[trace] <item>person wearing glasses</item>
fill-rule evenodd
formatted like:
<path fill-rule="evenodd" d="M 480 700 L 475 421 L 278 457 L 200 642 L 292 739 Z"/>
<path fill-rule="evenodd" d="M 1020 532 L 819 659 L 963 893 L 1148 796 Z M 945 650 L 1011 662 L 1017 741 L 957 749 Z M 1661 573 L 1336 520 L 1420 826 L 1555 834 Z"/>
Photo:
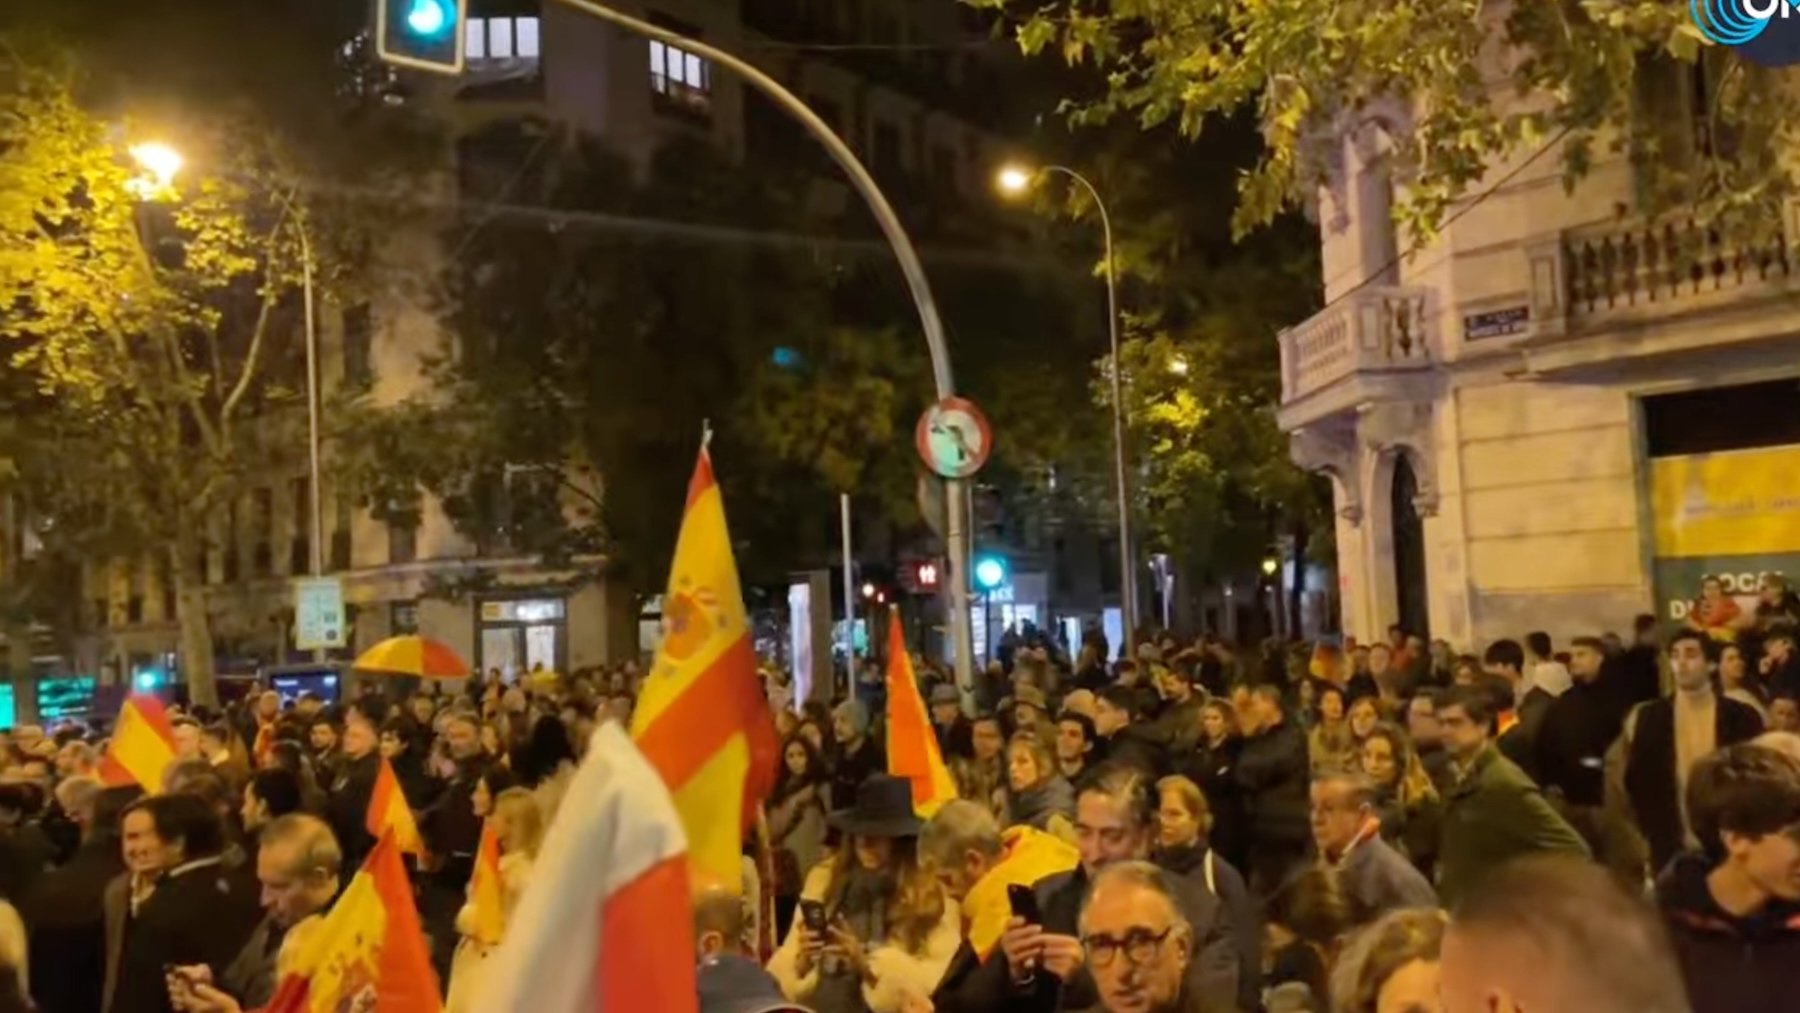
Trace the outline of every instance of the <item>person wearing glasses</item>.
<path fill-rule="evenodd" d="M 1231 995 L 1210 995 L 1192 986 L 1187 971 L 1194 956 L 1194 933 L 1175 897 L 1175 881 L 1155 865 L 1140 860 L 1109 865 L 1094 876 L 1080 919 L 1080 940 L 1098 992 L 1098 1009 L 1109 1013 L 1209 1013 L 1235 1009 Z"/>
<path fill-rule="evenodd" d="M 1109 764 L 1098 769 L 1077 797 L 1075 822 L 1080 864 L 1072 871 L 1047 877 L 1034 884 L 1036 917 L 1030 920 L 1014 911 L 996 947 L 976 973 L 974 987 L 991 1000 L 986 1008 L 1014 1013 L 1048 1013 L 1059 1010 L 1092 1010 L 1100 999 L 1099 969 L 1082 937 L 1084 908 L 1104 872 L 1112 866 L 1147 862 L 1157 826 L 1150 777 L 1135 766 Z M 1179 912 L 1184 930 L 1176 939 L 1181 954 L 1177 976 L 1185 980 L 1185 993 L 1231 1008 L 1238 993 L 1239 961 L 1227 912 L 1219 900 L 1184 878 L 1168 877 L 1162 891 Z M 1143 995 L 1136 970 L 1129 983 L 1117 984 L 1115 995 Z M 1105 1009 L 1188 1009 L 1174 1006 L 1101 1006 Z M 1099 934 L 1109 939 L 1104 923 Z"/>

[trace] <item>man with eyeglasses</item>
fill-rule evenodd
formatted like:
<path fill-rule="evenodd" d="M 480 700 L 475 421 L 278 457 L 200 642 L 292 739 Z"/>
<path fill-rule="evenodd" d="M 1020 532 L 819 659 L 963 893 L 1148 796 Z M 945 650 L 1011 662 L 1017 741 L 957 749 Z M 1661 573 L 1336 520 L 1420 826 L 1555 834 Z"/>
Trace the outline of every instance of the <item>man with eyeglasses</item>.
<path fill-rule="evenodd" d="M 1210 1013 L 1234 1008 L 1228 997 L 1207 995 L 1190 987 L 1187 971 L 1193 956 L 1193 931 L 1176 900 L 1172 878 L 1149 862 L 1131 861 L 1108 866 L 1095 875 L 1080 917 L 1081 944 L 1095 981 L 1101 1010 L 1107 1013 Z"/>
<path fill-rule="evenodd" d="M 1109 765 L 1099 768 L 1077 797 L 1076 830 L 1081 863 L 1075 870 L 1043 879 L 1034 886 L 1042 922 L 1038 924 L 1014 916 L 979 973 L 988 995 L 997 997 L 991 1008 L 1017 1013 L 1047 1013 L 1054 1010 L 1090 1010 L 1104 1000 L 1090 949 L 1083 943 L 1085 902 L 1105 871 L 1113 866 L 1144 863 L 1149 855 L 1154 821 L 1149 779 L 1139 768 Z M 1218 899 L 1183 879 L 1170 879 L 1163 891 L 1185 928 L 1175 948 L 1182 950 L 1176 974 L 1190 997 L 1203 997 L 1227 1010 L 1238 996 L 1239 961 L 1226 911 Z M 1115 987 L 1115 994 L 1126 997 L 1148 995 L 1134 971 L 1131 981 Z M 1188 1007 L 1103 1005 L 1104 1010 L 1174 1010 Z M 1061 987 L 1045 988 L 1042 976 L 1051 975 Z"/>

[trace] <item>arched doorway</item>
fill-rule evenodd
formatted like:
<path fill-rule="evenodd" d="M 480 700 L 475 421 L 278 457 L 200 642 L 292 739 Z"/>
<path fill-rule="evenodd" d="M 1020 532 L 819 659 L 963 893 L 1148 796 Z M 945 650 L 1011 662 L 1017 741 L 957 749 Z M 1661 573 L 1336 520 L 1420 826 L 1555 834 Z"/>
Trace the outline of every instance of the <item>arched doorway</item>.
<path fill-rule="evenodd" d="M 1407 453 L 1397 452 L 1395 456 L 1391 488 L 1392 550 L 1398 621 L 1408 633 L 1429 639 L 1427 584 L 1423 527 L 1417 508 L 1418 481 Z"/>

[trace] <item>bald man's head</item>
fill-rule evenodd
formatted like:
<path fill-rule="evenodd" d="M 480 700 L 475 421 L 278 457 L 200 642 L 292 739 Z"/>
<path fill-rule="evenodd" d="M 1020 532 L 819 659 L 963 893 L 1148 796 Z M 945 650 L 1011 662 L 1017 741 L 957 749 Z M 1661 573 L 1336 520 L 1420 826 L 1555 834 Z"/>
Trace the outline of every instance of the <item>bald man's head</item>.
<path fill-rule="evenodd" d="M 720 883 L 697 883 L 693 900 L 696 950 L 698 959 L 703 960 L 726 953 L 735 953 L 741 951 L 745 928 L 745 917 L 741 897 Z"/>
<path fill-rule="evenodd" d="M 1457 908 L 1442 953 L 1442 992 L 1445 1013 L 1511 1013 L 1536 1010 L 1577 1011 L 1584 1013 L 1689 1013 L 1685 989 L 1663 927 L 1647 903 L 1627 893 L 1604 869 L 1588 861 L 1564 856 L 1536 856 L 1512 862 L 1487 877 Z"/>

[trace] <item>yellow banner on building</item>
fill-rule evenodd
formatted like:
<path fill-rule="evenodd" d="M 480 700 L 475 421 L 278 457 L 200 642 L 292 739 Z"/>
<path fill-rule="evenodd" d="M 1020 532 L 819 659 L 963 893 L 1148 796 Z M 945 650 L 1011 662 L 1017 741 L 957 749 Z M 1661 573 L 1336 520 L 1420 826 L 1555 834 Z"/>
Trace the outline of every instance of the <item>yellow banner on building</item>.
<path fill-rule="evenodd" d="M 1800 551 L 1800 446 L 1784 446 L 1655 459 L 1651 461 L 1652 501 L 1655 524 L 1655 556 L 1662 558 L 1683 558 L 1775 554 Z"/>

